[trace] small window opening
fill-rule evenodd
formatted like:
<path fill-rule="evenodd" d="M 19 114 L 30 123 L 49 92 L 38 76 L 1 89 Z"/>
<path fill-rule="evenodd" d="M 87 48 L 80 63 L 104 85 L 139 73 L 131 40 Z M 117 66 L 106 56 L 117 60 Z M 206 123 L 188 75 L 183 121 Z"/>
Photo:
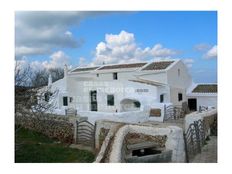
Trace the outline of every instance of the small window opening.
<path fill-rule="evenodd" d="M 68 98 L 69 97 L 65 96 L 63 98 L 63 106 L 68 106 Z"/>
<path fill-rule="evenodd" d="M 107 95 L 107 105 L 110 106 L 114 106 L 114 95 Z"/>
<path fill-rule="evenodd" d="M 113 73 L 113 80 L 117 80 L 118 78 L 117 73 Z"/>
<path fill-rule="evenodd" d="M 164 94 L 161 94 L 160 97 L 160 103 L 163 103 L 164 101 Z"/>
<path fill-rule="evenodd" d="M 182 101 L 183 99 L 182 93 L 178 93 L 178 101 Z"/>

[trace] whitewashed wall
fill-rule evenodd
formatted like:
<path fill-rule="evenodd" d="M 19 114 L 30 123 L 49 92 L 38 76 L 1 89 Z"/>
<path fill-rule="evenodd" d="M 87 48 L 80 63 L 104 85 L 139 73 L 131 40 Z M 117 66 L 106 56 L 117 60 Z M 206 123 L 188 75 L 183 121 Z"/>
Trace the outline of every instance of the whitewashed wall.
<path fill-rule="evenodd" d="M 192 79 L 185 64 L 181 61 L 179 61 L 172 65 L 171 66 L 173 67 L 168 68 L 167 73 L 167 84 L 168 84 L 172 87 L 180 88 L 185 89 L 191 86 L 192 82 Z M 178 69 L 180 69 L 180 75 L 178 75 Z"/>
<path fill-rule="evenodd" d="M 115 113 L 107 112 L 103 112 L 85 111 L 77 111 L 77 114 L 82 117 L 87 117 L 89 122 L 93 123 L 93 124 L 98 120 L 106 120 L 119 122 L 130 123 L 142 123 L 148 121 L 150 121 L 163 122 L 164 118 L 164 105 L 166 105 L 167 104 L 160 103 L 156 103 L 151 106 L 152 107 L 145 106 L 140 110 L 136 111 L 122 112 Z M 150 117 L 150 109 L 151 107 L 157 109 L 161 109 L 161 116 L 159 117 Z"/>
<path fill-rule="evenodd" d="M 203 97 L 197 97 L 197 110 L 199 110 L 199 106 L 204 106 L 213 107 L 217 108 L 217 96 L 213 96 L 211 97 L 207 96 L 207 97 L 205 96 L 201 96 Z"/>
<path fill-rule="evenodd" d="M 122 112 L 118 113 L 102 112 L 84 111 L 79 111 L 76 113 L 82 117 L 88 117 L 88 121 L 94 124 L 97 120 L 106 120 L 119 122 L 132 123 L 141 123 L 147 121 L 148 121 L 149 117 L 149 110 L 141 110 L 143 111 L 138 111 Z"/>
<path fill-rule="evenodd" d="M 71 78 L 67 80 L 69 84 L 67 88 L 67 93 L 60 95 L 59 100 L 59 108 L 62 108 L 62 96 L 74 97 L 72 103 L 68 103 L 70 107 L 78 108 L 78 110 L 89 111 L 90 109 L 90 90 L 97 90 L 97 95 L 98 111 L 103 112 L 114 112 L 119 111 L 121 107 L 120 104 L 121 101 L 126 98 L 132 98 L 139 100 L 142 106 L 147 104 L 159 102 L 159 96 L 157 96 L 157 87 L 129 81 L 115 80 L 117 81 L 79 81 L 74 78 Z M 107 95 L 111 95 L 110 94 L 114 95 L 114 106 L 107 106 Z M 137 89 L 145 89 L 149 92 L 138 92 Z M 61 86 L 57 85 L 58 89 Z M 56 87 L 55 83 L 53 86 Z"/>
<path fill-rule="evenodd" d="M 159 117 L 149 117 L 149 121 L 153 121 L 162 122 L 164 121 L 164 117 L 165 111 L 164 112 L 165 104 L 167 106 L 170 104 L 164 103 L 155 103 L 151 105 L 151 108 L 160 109 L 161 111 L 161 116 Z"/>
<path fill-rule="evenodd" d="M 183 102 L 187 101 L 186 92 L 188 88 L 192 85 L 192 79 L 185 64 L 181 61 L 179 61 L 172 65 L 171 66 L 173 67 L 168 68 L 167 73 L 167 82 L 170 87 L 170 102 L 171 102 L 175 105 L 182 105 L 182 102 Z M 182 95 L 182 99 L 184 100 L 180 101 L 178 101 L 178 93 L 181 93 Z M 178 73 L 178 68 L 180 71 L 179 75 Z"/>
<path fill-rule="evenodd" d="M 132 79 L 134 78 L 134 74 L 135 72 L 128 71 L 124 71 L 116 69 L 115 69 L 111 71 L 106 71 L 100 70 L 93 73 L 92 74 L 93 78 L 94 76 L 94 80 L 100 80 L 113 81 L 111 80 L 116 81 L 117 81 L 117 80 L 113 80 L 113 72 L 117 72 L 117 74 L 118 80 L 127 80 Z M 97 77 L 96 73 L 97 74 L 99 74 L 99 76 Z"/>
<path fill-rule="evenodd" d="M 151 71 L 142 71 L 138 74 L 140 75 L 139 77 L 149 80 L 158 82 L 162 83 L 167 84 L 167 75 L 165 71 L 159 72 L 155 72 L 155 73 Z"/>
<path fill-rule="evenodd" d="M 160 128 L 148 126 L 130 125 L 125 125 L 119 129 L 115 135 L 114 144 L 113 142 L 112 149 L 109 159 L 109 162 L 114 163 L 118 163 L 122 162 L 122 149 L 123 143 L 125 136 L 129 133 L 141 133 L 147 135 L 155 136 L 156 135 L 167 135 L 167 140 L 165 146 L 167 150 L 172 150 L 172 162 L 185 162 L 185 154 L 184 147 L 183 130 L 180 128 L 175 126 L 171 126 L 164 128 Z"/>

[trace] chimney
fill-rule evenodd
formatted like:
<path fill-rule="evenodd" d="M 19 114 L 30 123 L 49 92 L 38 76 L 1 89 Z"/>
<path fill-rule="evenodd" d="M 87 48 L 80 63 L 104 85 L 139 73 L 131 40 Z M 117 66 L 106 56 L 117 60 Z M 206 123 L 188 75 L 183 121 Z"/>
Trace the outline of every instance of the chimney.
<path fill-rule="evenodd" d="M 48 86 L 51 86 L 52 84 L 52 78 L 51 74 L 49 74 L 48 81 Z"/>
<path fill-rule="evenodd" d="M 66 64 L 64 66 L 64 77 L 67 77 L 68 72 L 68 68 Z"/>
<path fill-rule="evenodd" d="M 64 66 L 64 83 L 65 81 L 64 86 L 64 91 L 67 91 L 67 83 L 69 82 L 67 82 L 68 68 L 66 64 Z"/>

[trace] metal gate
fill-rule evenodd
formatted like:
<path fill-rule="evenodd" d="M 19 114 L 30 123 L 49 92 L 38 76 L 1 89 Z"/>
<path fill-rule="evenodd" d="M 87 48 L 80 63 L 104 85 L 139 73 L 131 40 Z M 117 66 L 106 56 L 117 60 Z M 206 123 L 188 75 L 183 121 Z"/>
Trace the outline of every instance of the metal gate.
<path fill-rule="evenodd" d="M 77 121 L 77 127 L 76 131 L 77 129 L 76 136 L 76 144 L 80 144 L 85 146 L 89 146 L 94 148 L 95 146 L 95 126 L 86 120 L 82 121 Z"/>
<path fill-rule="evenodd" d="M 193 158 L 196 154 L 201 153 L 201 149 L 202 147 L 205 143 L 205 130 L 204 121 L 202 120 L 197 120 L 199 121 L 194 121 L 194 123 L 190 124 L 188 129 L 184 135 L 185 145 L 186 156 L 186 160 L 188 163 L 190 159 L 194 159 Z"/>
<path fill-rule="evenodd" d="M 164 121 L 171 120 L 176 120 L 184 117 L 184 113 L 182 108 L 180 107 L 175 106 L 171 105 L 170 105 L 166 107 L 165 105 L 164 112 Z"/>

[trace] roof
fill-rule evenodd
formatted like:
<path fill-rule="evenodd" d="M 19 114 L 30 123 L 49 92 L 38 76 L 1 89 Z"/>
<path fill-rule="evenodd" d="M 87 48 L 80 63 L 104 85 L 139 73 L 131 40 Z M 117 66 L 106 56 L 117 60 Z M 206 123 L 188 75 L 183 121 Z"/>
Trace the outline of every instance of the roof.
<path fill-rule="evenodd" d="M 142 69 L 143 70 L 164 70 L 165 69 L 173 63 L 175 61 L 161 61 L 157 62 L 154 62 L 149 64 L 149 65 Z"/>
<path fill-rule="evenodd" d="M 164 70 L 170 66 L 170 65 L 176 61 L 172 60 L 159 60 L 161 61 L 157 61 L 150 63 L 146 62 L 134 63 L 118 64 L 110 65 L 106 65 L 91 67 L 79 67 L 71 71 L 72 72 L 84 72 L 96 70 L 98 71 L 101 70 L 107 70 L 122 69 L 139 68 L 143 68 L 143 69 L 141 70 Z M 144 66 L 145 66 L 144 69 L 143 67 Z"/>
<path fill-rule="evenodd" d="M 144 79 L 137 79 L 135 80 L 128 80 L 134 82 L 141 83 L 154 86 L 162 86 L 165 84 L 158 82 Z"/>
<path fill-rule="evenodd" d="M 192 93 L 217 93 L 217 84 L 198 84 L 192 91 Z"/>
<path fill-rule="evenodd" d="M 107 65 L 100 68 L 97 70 L 103 70 L 116 69 L 131 68 L 138 68 L 143 66 L 148 63 L 133 63 L 131 64 L 123 64 L 111 65 Z"/>
<path fill-rule="evenodd" d="M 83 72 L 88 71 L 95 70 L 100 67 L 88 67 L 84 68 L 77 68 L 70 72 Z"/>

